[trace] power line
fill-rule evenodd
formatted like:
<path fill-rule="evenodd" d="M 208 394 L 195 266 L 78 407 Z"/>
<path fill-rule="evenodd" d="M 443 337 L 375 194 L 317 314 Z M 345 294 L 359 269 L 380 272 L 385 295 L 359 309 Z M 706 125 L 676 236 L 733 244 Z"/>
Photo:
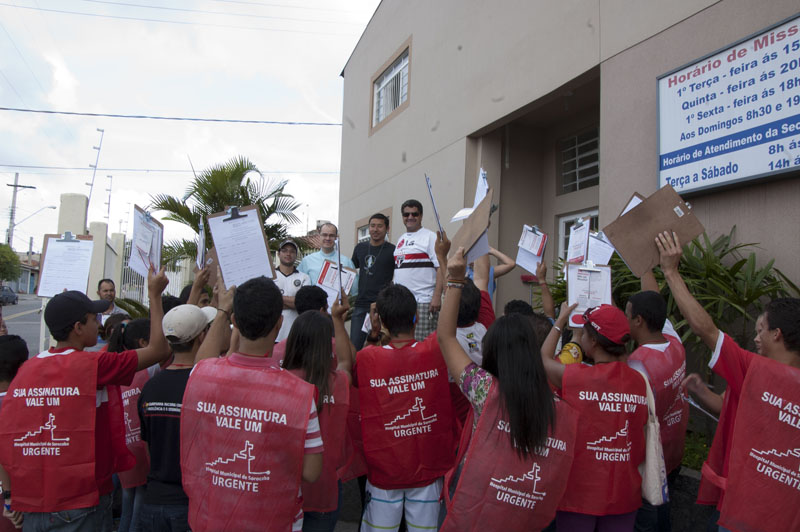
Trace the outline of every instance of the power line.
<path fill-rule="evenodd" d="M 91 3 L 131 7 L 171 11 L 207 14 L 229 16 L 291 21 L 303 22 L 356 25 L 360 26 L 362 24 L 350 22 L 341 22 L 328 20 L 296 18 L 290 17 L 282 17 L 242 13 L 231 13 L 223 11 L 214 11 L 151 5 L 107 0 L 82 0 L 80 1 Z"/>
<path fill-rule="evenodd" d="M 22 9 L 72 15 L 110 19 L 172 24 L 195 26 L 214 27 L 218 28 L 252 30 L 256 31 L 277 32 L 294 33 L 318 35 L 325 35 L 353 37 L 353 33 L 338 33 L 283 29 L 243 26 L 230 25 L 206 23 L 172 20 L 123 16 L 81 12 L 54 9 L 28 6 L 21 6 L 0 2 L 0 6 Z"/>
<path fill-rule="evenodd" d="M 325 11 L 345 13 L 356 13 L 356 11 L 341 10 L 337 9 L 297 6 L 286 4 L 279 4 L 258 2 L 239 0 L 213 0 L 218 2 L 231 3 L 237 4 L 252 5 L 264 7 L 281 7 L 293 9 L 299 9 L 317 11 Z"/>
<path fill-rule="evenodd" d="M 98 171 L 107 172 L 150 172 L 173 173 L 192 173 L 192 170 L 174 169 L 157 169 L 135 168 L 97 168 Z M 34 169 L 62 170 L 69 171 L 87 171 L 89 167 L 66 167 L 56 166 L 34 165 L 0 164 L 0 167 L 5 168 Z M 270 170 L 266 171 L 262 170 L 261 174 L 307 174 L 311 175 L 318 174 L 334 175 L 340 173 L 337 171 L 302 171 Z"/>
<path fill-rule="evenodd" d="M 9 111 L 35 113 L 61 115 L 114 118 L 178 121 L 206 122 L 229 123 L 258 124 L 302 126 L 341 126 L 341 123 L 321 122 L 281 121 L 229 119 L 186 117 L 174 117 L 143 115 L 135 115 L 104 113 L 74 112 L 70 111 L 42 110 L 5 107 L 0 107 L 1 111 Z"/>

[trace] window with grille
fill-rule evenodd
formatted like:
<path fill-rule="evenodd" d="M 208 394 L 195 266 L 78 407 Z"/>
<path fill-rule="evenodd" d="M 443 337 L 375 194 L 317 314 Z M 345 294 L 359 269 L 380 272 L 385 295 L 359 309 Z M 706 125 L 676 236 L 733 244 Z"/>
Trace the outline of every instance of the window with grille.
<path fill-rule="evenodd" d="M 357 228 L 357 243 L 368 241 L 370 239 L 369 230 L 369 225 L 365 225 Z"/>
<path fill-rule="evenodd" d="M 372 126 L 374 127 L 384 120 L 396 109 L 408 99 L 408 80 L 409 58 L 409 51 L 407 47 L 400 55 L 374 82 L 374 89 L 373 100 L 374 104 Z"/>
<path fill-rule="evenodd" d="M 560 192 L 565 193 L 573 192 L 594 186 L 599 184 L 599 129 L 595 127 L 578 135 L 559 141 L 561 167 L 560 169 L 561 183 Z"/>

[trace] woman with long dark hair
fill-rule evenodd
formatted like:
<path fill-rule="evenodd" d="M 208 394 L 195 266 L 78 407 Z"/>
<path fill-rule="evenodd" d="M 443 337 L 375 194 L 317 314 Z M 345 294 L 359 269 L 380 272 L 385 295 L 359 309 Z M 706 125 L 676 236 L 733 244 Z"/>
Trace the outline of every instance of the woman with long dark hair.
<path fill-rule="evenodd" d="M 628 321 L 623 311 L 609 304 L 589 309 L 576 320 L 584 324 L 580 342 L 583 352 L 594 361 L 594 365 L 580 364 L 564 365 L 553 359 L 560 333 L 574 307 L 564 303 L 555 324 L 542 347 L 541 356 L 550 382 L 561 391 L 562 397 L 579 411 L 581 421 L 577 432 L 575 457 L 566 492 L 558 508 L 557 527 L 559 531 L 578 532 L 600 530 L 615 532 L 633 531 L 637 509 L 641 506 L 641 477 L 637 468 L 645 456 L 644 428 L 648 418 L 645 381 L 642 375 L 628 366 L 626 344 L 630 338 Z"/>
<path fill-rule="evenodd" d="M 338 518 L 342 503 L 342 485 L 338 471 L 346 466 L 346 420 L 349 407 L 349 390 L 352 378 L 350 372 L 354 355 L 354 349 L 345 330 L 344 316 L 349 308 L 346 296 L 342 296 L 343 304 L 338 301 L 332 306 L 332 318 L 326 314 L 315 310 L 308 310 L 298 316 L 291 327 L 286 346 L 283 368 L 317 387 L 319 398 L 317 402 L 320 430 L 324 444 L 322 473 L 315 483 L 302 482 L 304 519 L 302 528 L 306 532 L 333 532 Z M 335 341 L 335 358 L 331 344 L 332 336 Z"/>
<path fill-rule="evenodd" d="M 464 250 L 460 247 L 448 262 L 446 257 L 450 244 L 445 235 L 437 242 L 437 254 L 440 264 L 447 264 L 447 287 L 445 300 L 439 318 L 437 336 L 449 372 L 472 405 L 471 419 L 462 434 L 457 467 L 446 476 L 447 513 L 441 531 L 502 529 L 509 531 L 541 530 L 551 522 L 564 489 L 572 458 L 576 419 L 569 406 L 555 398 L 549 387 L 539 354 L 538 341 L 529 320 L 518 314 L 501 317 L 491 325 L 483 339 L 483 359 L 481 368 L 470 360 L 456 338 L 457 315 L 465 278 Z"/>

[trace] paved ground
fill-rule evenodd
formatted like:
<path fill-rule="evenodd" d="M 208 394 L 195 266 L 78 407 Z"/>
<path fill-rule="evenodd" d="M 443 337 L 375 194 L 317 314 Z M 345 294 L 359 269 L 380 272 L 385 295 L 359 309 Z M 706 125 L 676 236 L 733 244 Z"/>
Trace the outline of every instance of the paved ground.
<path fill-rule="evenodd" d="M 33 295 L 19 294 L 19 301 L 17 305 L 7 305 L 2 307 L 3 318 L 6 323 L 9 334 L 15 334 L 20 336 L 27 342 L 30 353 L 35 354 L 39 352 L 39 341 L 40 333 L 39 328 L 41 315 L 39 311 L 41 307 L 41 299 Z"/>

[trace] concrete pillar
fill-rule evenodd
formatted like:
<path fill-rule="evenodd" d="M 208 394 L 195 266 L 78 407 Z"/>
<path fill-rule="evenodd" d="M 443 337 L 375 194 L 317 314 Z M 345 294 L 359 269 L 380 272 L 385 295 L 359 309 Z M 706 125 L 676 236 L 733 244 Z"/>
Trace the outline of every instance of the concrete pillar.
<path fill-rule="evenodd" d="M 58 217 L 58 233 L 62 234 L 66 231 L 69 231 L 76 235 L 86 235 L 86 229 L 87 215 L 88 197 L 82 194 L 70 193 L 63 193 L 60 198 L 60 205 Z"/>
<path fill-rule="evenodd" d="M 96 299 L 96 288 L 99 281 L 105 277 L 106 267 L 105 269 L 106 257 L 107 229 L 107 224 L 103 222 L 90 222 L 89 233 L 93 238 L 93 248 L 91 265 L 88 283 L 87 294 L 91 299 Z"/>

